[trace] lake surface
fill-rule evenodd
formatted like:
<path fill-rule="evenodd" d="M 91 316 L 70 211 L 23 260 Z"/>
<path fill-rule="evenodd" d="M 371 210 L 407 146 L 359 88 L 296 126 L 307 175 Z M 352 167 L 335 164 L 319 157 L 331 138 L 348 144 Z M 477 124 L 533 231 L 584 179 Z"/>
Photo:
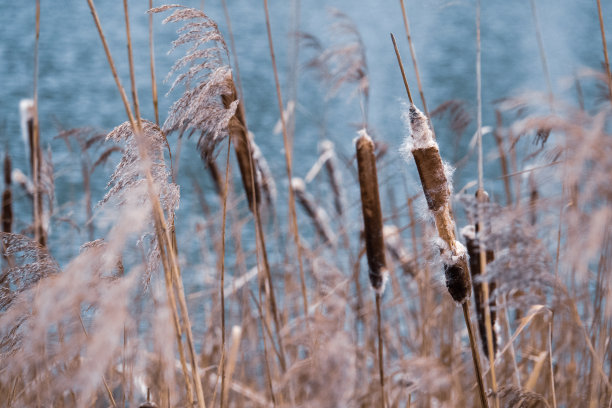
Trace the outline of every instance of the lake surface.
<path fill-rule="evenodd" d="M 73 256 L 85 234 L 66 226 L 60 217 L 84 222 L 83 206 L 73 204 L 82 199 L 79 155 L 68 151 L 62 141 L 54 139 L 59 127 L 68 128 L 90 126 L 107 132 L 127 119 L 86 1 L 56 0 L 42 1 L 38 92 L 42 142 L 52 150 L 55 170 L 56 198 L 52 251 L 62 262 Z M 385 189 L 397 189 L 396 198 L 406 194 L 403 186 L 395 188 L 399 175 L 405 174 L 415 193 L 419 191 L 414 167 L 396 159 L 405 130 L 401 121 L 401 102 L 407 100 L 388 33 L 395 32 L 415 97 L 417 91 L 398 1 L 376 3 L 359 0 L 301 1 L 299 30 L 318 36 L 326 44 L 335 35 L 328 29 L 333 20 L 326 9 L 336 7 L 353 19 L 365 43 L 370 82 L 369 125 L 375 138 L 388 144 Z M 423 1 L 407 0 L 407 8 L 426 97 L 430 110 L 450 99 L 464 100 L 472 118 L 476 118 L 475 31 L 475 1 Z M 483 125 L 495 125 L 495 100 L 531 92 L 547 93 L 530 2 L 526 1 L 482 2 L 482 71 Z M 284 220 L 287 185 L 281 135 L 272 132 L 279 116 L 266 33 L 262 1 L 228 0 L 244 91 L 244 98 L 249 126 L 275 174 L 280 192 L 278 214 Z M 599 69 L 603 56 L 595 0 L 548 0 L 535 2 L 554 95 L 576 105 L 575 74 L 585 67 Z M 26 158 L 19 125 L 19 100 L 33 96 L 33 80 L 35 3 L 0 1 L 0 149 L 10 151 L 14 167 L 27 171 Z M 331 139 L 342 156 L 350 157 L 357 128 L 362 119 L 358 98 L 350 98 L 351 87 L 343 88 L 337 96 L 326 99 L 326 86 L 314 73 L 303 68 L 312 51 L 301 48 L 294 154 L 294 174 L 303 178 L 318 156 L 317 142 L 323 138 Z M 213 188 L 195 149 L 195 139 L 182 146 L 179 180 L 182 191 L 178 230 L 189 231 L 203 218 L 191 184 L 191 175 L 200 178 L 206 194 L 214 202 Z M 142 117 L 153 119 L 149 66 L 147 2 L 130 1 L 131 25 Z M 289 99 L 289 83 L 295 16 L 292 1 L 270 1 L 271 21 L 285 102 Z M 97 1 L 96 6 L 124 87 L 130 88 L 122 2 Z M 162 16 L 155 16 L 155 49 L 162 121 L 177 92 L 164 97 L 169 85 L 161 82 L 179 54 L 167 54 L 177 26 L 161 25 Z M 473 119 L 458 144 L 443 120 L 435 123 L 443 157 L 452 162 L 464 156 L 476 125 Z M 503 193 L 498 163 L 493 153 L 485 162 L 485 182 L 495 197 Z M 117 157 L 93 175 L 93 202 L 100 199 Z M 455 174 L 455 190 L 476 179 L 476 155 Z M 205 9 L 227 35 L 227 26 L 220 1 L 205 1 Z M 26 228 L 30 212 L 23 197 L 18 201 L 16 230 Z M 612 4 L 604 4 L 608 39 L 612 38 Z M 582 87 L 587 101 L 597 90 L 586 81 Z M 485 153 L 496 151 L 491 136 L 485 138 Z M 199 250 L 197 244 L 183 249 L 188 254 Z M 200 0 L 184 4 L 199 8 Z M 358 187 L 346 185 L 354 193 Z"/>

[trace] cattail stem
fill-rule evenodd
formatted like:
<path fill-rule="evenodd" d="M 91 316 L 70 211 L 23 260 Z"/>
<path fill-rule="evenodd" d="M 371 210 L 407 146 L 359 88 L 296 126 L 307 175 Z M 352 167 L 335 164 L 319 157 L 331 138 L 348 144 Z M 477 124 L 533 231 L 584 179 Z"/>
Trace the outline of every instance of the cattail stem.
<path fill-rule="evenodd" d="M 401 72 L 402 77 L 408 97 L 411 104 L 413 104 L 413 100 L 411 94 L 406 77 L 402 61 L 400 56 L 395 37 L 394 37 L 393 33 L 390 34 L 394 47 L 394 48 L 398 62 Z"/>
<path fill-rule="evenodd" d="M 482 408 L 487 408 L 489 407 L 485 392 L 484 385 L 482 378 L 482 371 L 480 363 L 479 355 L 473 330 L 471 323 L 469 307 L 469 301 L 467 301 L 462 304 L 462 307 L 464 318 L 468 332 L 474 365 L 476 373 L 479 390 L 479 394 Z"/>
<path fill-rule="evenodd" d="M 385 408 L 384 375 L 383 344 L 382 333 L 381 301 L 386 277 L 386 265 L 382 218 L 373 142 L 364 129 L 363 129 L 355 143 L 358 169 L 364 227 L 364 234 L 366 246 L 366 252 L 369 268 L 369 276 L 371 284 L 375 292 L 377 320 L 378 344 L 379 375 L 381 390 L 381 407 Z"/>
<path fill-rule="evenodd" d="M 476 7 L 476 41 L 477 45 L 476 62 L 477 102 L 477 131 L 478 153 L 478 188 L 477 195 L 478 217 L 478 223 L 475 230 L 482 235 L 482 229 L 484 217 L 483 204 L 485 201 L 486 194 L 484 190 L 484 180 L 482 138 L 482 86 L 481 63 L 481 32 L 480 27 L 481 17 L 481 1 L 478 0 Z M 495 408 L 499 408 L 500 404 L 499 398 L 497 394 L 497 386 L 494 361 L 494 351 L 491 315 L 489 305 L 489 283 L 485 280 L 481 283 L 483 297 L 481 307 L 484 307 L 484 319 L 491 380 L 491 385 L 494 397 Z M 486 273 L 486 266 L 487 262 L 484 241 L 481 237 L 478 237 L 479 249 L 479 272 L 484 279 Z M 552 104 L 552 91 L 550 91 L 551 99 Z"/>
<path fill-rule="evenodd" d="M 38 81 L 40 22 L 40 0 L 36 0 L 35 45 L 34 57 L 33 102 L 32 130 L 30 151 L 32 163 L 32 181 L 34 185 L 33 202 L 33 210 L 34 230 L 35 240 L 42 246 L 46 246 L 46 235 L 43 224 L 43 207 L 41 177 L 41 168 L 42 156 L 40 144 L 40 128 L 38 110 Z"/>
<path fill-rule="evenodd" d="M 229 171 L 231 142 L 228 138 L 228 143 L 226 159 L 225 182 L 223 192 L 223 199 L 221 243 L 222 247 L 221 254 L 221 270 L 220 287 L 221 319 L 221 336 L 222 350 L 220 362 L 219 364 L 221 373 L 221 388 L 220 407 L 224 408 L 224 397 L 226 397 L 225 390 L 226 385 L 225 380 L 226 373 L 225 368 L 225 345 L 226 341 L 225 328 L 226 319 L 225 312 L 224 290 L 225 284 L 225 247 L 226 242 L 225 237 L 227 213 L 227 203 L 229 187 Z M 214 403 L 210 405 L 214 407 Z"/>
<path fill-rule="evenodd" d="M 430 118 L 429 112 L 427 106 L 424 94 L 419 71 L 415 49 L 412 41 L 412 37 L 410 33 L 410 29 L 406 11 L 405 7 L 404 0 L 400 0 L 401 7 L 403 20 L 412 60 L 414 67 L 417 84 L 425 115 Z M 429 124 L 432 125 L 431 119 Z M 432 128 L 433 131 L 433 125 Z"/>
<path fill-rule="evenodd" d="M 380 384 L 381 388 L 381 408 L 385 408 L 385 389 L 384 374 L 383 343 L 382 328 L 381 305 L 381 295 L 377 293 L 375 297 L 376 304 L 377 322 L 378 346 L 379 375 Z"/>

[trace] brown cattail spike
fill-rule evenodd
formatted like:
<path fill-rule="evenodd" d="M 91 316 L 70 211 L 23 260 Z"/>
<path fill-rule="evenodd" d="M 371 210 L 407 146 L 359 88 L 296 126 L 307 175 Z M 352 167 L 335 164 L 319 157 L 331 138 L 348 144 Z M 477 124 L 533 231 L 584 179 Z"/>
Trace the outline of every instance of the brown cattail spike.
<path fill-rule="evenodd" d="M 374 152 L 374 143 L 364 130 L 359 131 L 360 135 L 356 141 L 356 151 L 361 197 L 365 234 L 366 250 L 369 268 L 369 276 L 371 284 L 376 291 L 380 293 L 384 290 L 384 284 L 386 269 L 385 250 L 383 236 L 382 214 L 381 209 Z"/>
<path fill-rule="evenodd" d="M 250 150 L 247 126 L 242 102 L 240 102 L 235 114 L 230 121 L 228 127 L 230 137 L 234 146 L 243 184 L 247 197 L 249 208 L 254 212 L 255 204 L 259 205 L 260 199 L 259 186 L 255 169 L 255 163 L 252 157 L 252 153 Z M 231 82 L 229 85 L 232 92 L 222 96 L 223 105 L 227 108 L 237 99 L 236 89 L 232 79 L 227 80 Z"/>
<path fill-rule="evenodd" d="M 439 245 L 444 264 L 446 284 L 450 294 L 455 301 L 462 303 L 469 299 L 471 292 L 471 287 L 467 261 L 467 254 L 463 245 L 456 240 L 455 231 L 455 225 L 451 214 L 450 203 L 451 189 L 448 182 L 444 165 L 439 153 L 439 149 L 426 117 L 415 105 L 410 105 L 408 113 L 405 117 L 409 125 L 410 133 L 401 149 L 406 156 L 412 155 L 415 161 L 429 209 L 434 216 L 438 234 L 441 239 Z"/>

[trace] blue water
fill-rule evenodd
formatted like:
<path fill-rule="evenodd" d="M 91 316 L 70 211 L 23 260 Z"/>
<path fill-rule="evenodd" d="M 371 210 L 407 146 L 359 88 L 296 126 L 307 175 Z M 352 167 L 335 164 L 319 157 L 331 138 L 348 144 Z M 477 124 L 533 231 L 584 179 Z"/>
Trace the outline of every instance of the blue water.
<path fill-rule="evenodd" d="M 86 1 L 58 0 L 42 2 L 38 89 L 42 144 L 51 147 L 56 174 L 56 201 L 51 250 L 61 260 L 69 259 L 86 237 L 58 219 L 65 216 L 83 223 L 80 166 L 78 154 L 68 152 L 62 141 L 53 139 L 60 123 L 63 128 L 90 126 L 106 131 L 127 120 Z M 400 175 L 405 175 L 417 194 L 416 170 L 399 160 L 397 151 L 405 133 L 400 117 L 400 102 L 406 98 L 388 32 L 396 33 L 414 95 L 416 86 L 401 17 L 399 1 L 381 2 L 346 0 L 327 1 L 315 0 L 301 3 L 300 29 L 327 42 L 331 37 L 327 7 L 336 7 L 349 15 L 358 26 L 365 43 L 370 80 L 369 124 L 377 139 L 389 144 L 388 161 L 383 171 L 385 189 L 397 187 L 396 199 L 405 194 Z M 475 35 L 475 1 L 423 1 L 406 0 L 424 88 L 430 109 L 449 99 L 465 100 L 472 117 L 476 118 Z M 494 125 L 494 101 L 532 91 L 547 92 L 529 0 L 502 2 L 482 2 L 482 84 L 484 125 Z M 228 0 L 243 83 L 248 124 L 269 162 L 280 189 L 278 218 L 283 222 L 287 186 L 281 134 L 271 132 L 279 117 L 261 1 Z M 603 57 L 595 0 L 537 0 L 537 9 L 554 95 L 575 104 L 574 74 L 584 67 L 599 69 Z M 34 2 L 4 2 L 0 2 L 0 150 L 9 149 L 15 167 L 27 170 L 24 148 L 19 135 L 19 100 L 33 96 Z M 334 141 L 340 154 L 350 158 L 357 123 L 362 122 L 358 98 L 348 98 L 353 89 L 345 88 L 337 96 L 325 101 L 325 85 L 311 72 L 301 70 L 298 90 L 297 129 L 294 140 L 294 174 L 303 177 L 317 158 L 317 142 L 324 137 Z M 195 140 L 184 143 L 180 168 L 182 195 L 178 229 L 188 234 L 202 216 L 188 176 L 196 174 L 212 204 L 216 203 L 212 187 L 195 150 Z M 144 1 L 129 1 L 137 82 L 143 117 L 153 120 L 148 52 L 148 20 Z M 97 2 L 98 12 L 124 87 L 130 88 L 122 2 Z M 288 96 L 293 1 L 270 1 L 273 34 L 285 100 Z M 164 97 L 168 85 L 161 82 L 177 56 L 167 55 L 176 27 L 162 25 L 160 15 L 155 17 L 156 68 L 159 82 L 161 120 L 178 94 Z M 472 120 L 458 148 L 444 122 L 435 122 L 443 156 L 451 161 L 464 155 L 476 123 Z M 493 158 L 485 163 L 486 184 L 495 197 L 503 201 L 498 161 Z M 116 158 L 94 173 L 94 202 L 100 199 Z M 456 190 L 476 178 L 475 155 L 468 164 L 456 171 L 455 180 Z M 228 33 L 220 1 L 205 1 L 205 10 Z M 16 211 L 22 221 L 15 226 L 18 231 L 29 223 L 29 206 L 21 194 Z M 612 5 L 604 4 L 608 38 L 612 38 Z M 596 89 L 584 80 L 585 99 L 590 100 Z M 198 254 L 198 243 L 181 247 L 188 253 Z M 485 138 L 485 152 L 496 150 L 491 138 Z M 310 51 L 300 49 L 302 64 Z M 184 3 L 199 8 L 200 0 Z M 345 181 L 353 180 L 347 170 Z M 346 186 L 353 194 L 357 187 Z M 301 213 L 301 223 L 308 224 Z"/>

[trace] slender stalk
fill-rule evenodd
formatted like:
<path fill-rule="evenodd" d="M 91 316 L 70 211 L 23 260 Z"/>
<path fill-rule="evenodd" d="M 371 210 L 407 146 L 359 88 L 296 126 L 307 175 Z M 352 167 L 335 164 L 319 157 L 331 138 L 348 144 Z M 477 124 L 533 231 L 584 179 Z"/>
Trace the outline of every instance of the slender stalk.
<path fill-rule="evenodd" d="M 284 106 L 281 91 L 272 37 L 271 28 L 268 5 L 268 0 L 263 0 L 270 54 L 271 58 L 274 75 L 276 91 L 282 129 L 287 177 L 290 187 L 292 178 L 292 146 L 290 146 L 287 128 L 283 112 Z M 289 188 L 289 214 L 291 221 L 294 243 L 296 247 L 300 274 L 300 280 L 302 291 L 304 314 L 308 316 L 308 303 L 305 280 L 302 255 L 302 251 L 299 239 L 299 230 L 297 221 L 297 217 L 294 194 L 291 188 Z"/>
<path fill-rule="evenodd" d="M 393 33 L 390 34 L 393 44 L 394 48 L 400 69 L 402 77 L 408 97 L 411 104 L 413 104 L 413 101 L 409 87 L 406 77 L 402 61 L 400 56 L 395 37 L 394 37 Z"/>
<path fill-rule="evenodd" d="M 221 268 L 220 291 L 221 314 L 222 350 L 220 363 L 221 377 L 221 391 L 220 404 L 221 408 L 224 408 L 225 386 L 225 349 L 226 338 L 225 331 L 225 303 L 224 299 L 225 273 L 225 247 L 226 241 L 225 239 L 228 191 L 229 187 L 229 163 L 231 144 L 231 140 L 228 138 L 228 144 L 226 160 L 225 181 L 223 193 L 222 227 L 221 236 L 222 247 L 221 254 Z"/>
<path fill-rule="evenodd" d="M 549 326 L 548 345 L 549 360 L 550 380 L 550 384 L 553 403 L 553 408 L 557 408 L 556 394 L 555 389 L 554 374 L 552 358 L 552 339 L 553 331 L 554 315 L 554 311 L 551 311 Z"/>
<path fill-rule="evenodd" d="M 539 24 L 539 21 L 537 16 L 535 0 L 530 0 L 532 13 L 536 32 L 536 37 L 540 54 L 542 65 L 546 80 L 547 86 L 548 95 L 550 107 L 554 110 L 553 105 L 553 98 L 554 98 L 551 81 L 550 74 L 548 69 L 547 60 L 545 52 Z"/>
<path fill-rule="evenodd" d="M 378 345 L 379 376 L 381 389 L 381 408 L 385 408 L 385 394 L 384 371 L 383 348 L 382 326 L 381 307 L 381 295 L 377 293 L 375 297 L 376 303 L 377 323 Z"/>
<path fill-rule="evenodd" d="M 478 350 L 471 322 L 469 307 L 469 301 L 465 301 L 467 302 L 462 303 L 462 307 L 464 318 L 468 332 L 472 354 L 474 366 L 476 371 L 477 380 L 479 389 L 479 394 L 482 408 L 488 408 L 488 403 L 486 395 L 482 378 L 482 370 L 481 368 Z"/>
<path fill-rule="evenodd" d="M 38 81 L 39 59 L 40 18 L 40 0 L 36 0 L 35 40 L 34 63 L 33 94 L 33 113 L 32 136 L 31 154 L 32 162 L 32 180 L 34 185 L 33 204 L 33 210 L 34 230 L 35 240 L 42 246 L 46 246 L 46 236 L 43 225 L 43 218 L 42 214 L 43 210 L 41 183 L 41 164 L 42 158 L 40 144 L 40 128 L 38 110 Z"/>
<path fill-rule="evenodd" d="M 469 316 L 469 302 L 471 287 L 466 251 L 460 242 L 456 240 L 455 231 L 455 224 L 450 207 L 450 186 L 445 174 L 437 143 L 429 126 L 427 117 L 411 103 L 408 114 L 411 133 L 406 139 L 404 148 L 409 150 L 415 161 L 429 210 L 433 215 L 438 234 L 443 243 L 440 243 L 440 252 L 444 262 L 446 285 L 449 292 L 454 301 L 462 304 L 465 322 L 470 336 L 470 342 L 482 406 L 488 408 L 488 403 L 483 385 L 478 350 L 476 346 Z M 397 58 L 401 70 L 402 68 L 401 59 Z"/>
<path fill-rule="evenodd" d="M 612 104 L 612 76 L 608 54 L 607 44 L 605 34 L 604 23 L 602 13 L 601 0 L 597 0 L 598 12 L 599 21 L 602 39 L 602 44 L 603 48 L 604 58 L 609 90 L 610 97 L 610 101 Z"/>
<path fill-rule="evenodd" d="M 482 236 L 484 232 L 483 226 L 484 216 L 483 205 L 485 201 L 483 160 L 482 141 L 482 86 L 481 63 L 481 34 L 480 25 L 481 1 L 478 0 L 476 8 L 476 39 L 477 43 L 476 64 L 477 96 L 477 131 L 478 153 L 478 188 L 477 197 L 478 219 L 477 233 L 480 235 L 478 240 L 480 248 L 479 252 L 480 260 L 480 273 L 483 278 L 482 286 L 486 335 L 491 381 L 491 386 L 493 391 L 495 407 L 499 408 L 500 404 L 499 398 L 497 394 L 497 385 L 494 360 L 495 358 L 489 300 L 489 285 L 485 277 L 486 275 L 487 254 L 483 237 Z"/>
<path fill-rule="evenodd" d="M 142 129 L 141 120 L 137 90 L 135 79 L 134 65 L 131 39 L 129 19 L 128 5 L 127 0 L 123 0 L 125 22 L 126 28 L 127 47 L 128 55 L 130 76 L 131 88 L 133 103 L 134 107 L 134 111 L 138 125 L 138 129 Z"/>
<path fill-rule="evenodd" d="M 149 13 L 149 40 L 150 62 L 151 81 L 152 89 L 152 96 L 154 111 L 155 119 L 155 123 L 159 126 L 158 94 L 157 87 L 155 69 L 154 41 L 153 26 L 153 13 Z M 149 0 L 149 9 L 153 9 L 153 0 Z"/>
<path fill-rule="evenodd" d="M 410 28 L 405 7 L 404 0 L 400 0 L 400 5 L 401 5 L 403 21 L 409 46 L 411 57 L 414 67 L 417 84 L 419 90 L 420 96 L 422 102 L 425 115 L 430 119 L 430 127 L 432 124 L 430 116 L 427 106 L 420 77 L 415 49 L 413 44 L 412 39 L 410 32 Z M 433 132 L 433 125 L 432 130 Z"/>
<path fill-rule="evenodd" d="M 154 189 L 150 167 L 145 167 L 144 171 L 148 189 L 149 198 L 152 205 L 155 224 L 156 234 L 160 244 L 160 254 L 166 271 L 170 273 L 172 279 L 176 282 L 179 296 L 179 302 L 186 329 L 187 343 L 191 359 L 192 373 L 195 385 L 199 408 L 205 408 L 202 386 L 197 366 L 197 359 L 184 291 L 183 285 L 180 276 L 180 270 L 170 230 L 167 226 L 163 210 Z M 139 125 L 140 121 L 136 122 L 123 87 L 118 77 L 113 59 L 105 39 L 95 7 L 92 0 L 87 0 L 107 56 L 108 61 L 122 99 L 127 114 L 138 143 L 139 154 L 143 162 L 148 163 L 147 154 L 142 137 L 142 130 Z M 167 290 L 171 292 L 171 288 L 167 285 Z"/>

